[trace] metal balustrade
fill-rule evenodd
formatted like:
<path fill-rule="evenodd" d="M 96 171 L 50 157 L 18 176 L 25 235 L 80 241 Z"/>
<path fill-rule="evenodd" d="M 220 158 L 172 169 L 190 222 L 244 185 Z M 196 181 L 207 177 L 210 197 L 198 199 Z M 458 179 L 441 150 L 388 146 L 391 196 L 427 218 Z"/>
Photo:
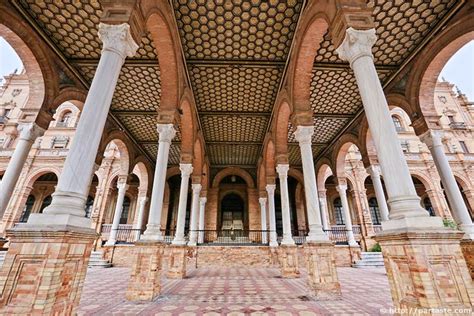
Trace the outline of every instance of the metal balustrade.
<path fill-rule="evenodd" d="M 266 230 L 196 230 L 197 236 L 197 241 L 198 245 L 217 245 L 215 246 L 224 245 L 234 246 L 245 245 L 269 245 L 269 235 L 270 231 Z"/>

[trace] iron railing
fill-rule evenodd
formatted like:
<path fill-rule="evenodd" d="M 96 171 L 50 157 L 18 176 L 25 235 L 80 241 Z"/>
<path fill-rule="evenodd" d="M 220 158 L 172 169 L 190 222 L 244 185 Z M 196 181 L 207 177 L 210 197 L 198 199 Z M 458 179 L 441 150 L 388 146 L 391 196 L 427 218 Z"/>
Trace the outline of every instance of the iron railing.
<path fill-rule="evenodd" d="M 139 240 L 140 236 L 144 233 L 144 229 L 139 229 L 133 228 L 132 224 L 120 224 L 116 231 L 117 231 L 116 242 L 118 244 L 131 244 Z M 101 238 L 104 244 L 109 237 L 111 229 L 111 224 L 103 224 L 101 231 Z M 161 230 L 164 242 L 167 243 L 171 243 L 175 235 L 175 230 Z"/>
<path fill-rule="evenodd" d="M 335 242 L 337 246 L 338 245 L 343 245 L 348 244 L 347 231 L 346 227 L 340 226 L 342 227 L 332 226 L 331 229 L 325 230 L 326 234 L 328 234 L 330 240 Z"/>
<path fill-rule="evenodd" d="M 466 129 L 467 129 L 467 126 L 465 122 L 450 122 L 449 125 L 451 129 L 461 130 Z"/>
<path fill-rule="evenodd" d="M 196 230 L 197 237 L 197 241 L 198 245 L 213 245 L 217 246 L 222 245 L 269 245 L 269 237 L 270 231 L 266 230 Z"/>

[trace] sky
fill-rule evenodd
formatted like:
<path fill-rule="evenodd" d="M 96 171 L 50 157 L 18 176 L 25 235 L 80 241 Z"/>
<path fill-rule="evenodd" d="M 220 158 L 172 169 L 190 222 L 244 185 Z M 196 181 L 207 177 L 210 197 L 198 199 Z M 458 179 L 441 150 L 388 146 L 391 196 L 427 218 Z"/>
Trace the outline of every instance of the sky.
<path fill-rule="evenodd" d="M 439 80 L 443 78 L 454 84 L 467 96 L 470 101 L 474 101 L 474 40 L 472 40 L 458 51 L 448 62 L 443 69 L 440 75 Z M 17 68 L 19 72 L 23 67 L 22 62 L 15 52 L 4 39 L 0 36 L 0 79 L 3 79 L 3 76 L 10 74 Z"/>

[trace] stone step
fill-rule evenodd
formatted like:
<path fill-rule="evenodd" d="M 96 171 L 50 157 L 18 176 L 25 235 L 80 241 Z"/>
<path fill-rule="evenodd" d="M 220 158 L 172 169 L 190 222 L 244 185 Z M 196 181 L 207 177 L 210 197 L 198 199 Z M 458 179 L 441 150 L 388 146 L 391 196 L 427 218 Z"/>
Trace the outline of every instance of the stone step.
<path fill-rule="evenodd" d="M 382 253 L 378 252 L 362 252 L 361 255 L 361 260 L 359 260 L 353 264 L 353 267 L 357 268 L 374 267 L 384 267 L 384 262 L 383 258 Z"/>
<path fill-rule="evenodd" d="M 2 266 L 5 259 L 5 257 L 7 253 L 7 251 L 0 251 L 0 267 Z"/>
<path fill-rule="evenodd" d="M 93 251 L 91 254 L 88 265 L 90 267 L 100 267 L 107 268 L 112 266 L 110 262 L 109 261 L 102 258 L 104 256 L 103 255 L 102 251 Z"/>

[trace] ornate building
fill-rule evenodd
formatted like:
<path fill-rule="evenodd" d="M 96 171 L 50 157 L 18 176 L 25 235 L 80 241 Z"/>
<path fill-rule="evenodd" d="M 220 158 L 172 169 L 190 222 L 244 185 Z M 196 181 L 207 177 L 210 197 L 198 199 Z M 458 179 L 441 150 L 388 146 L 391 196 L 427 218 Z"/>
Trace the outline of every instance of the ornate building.
<path fill-rule="evenodd" d="M 132 268 L 127 300 L 153 300 L 160 292 L 160 271 L 166 271 L 169 278 L 184 278 L 188 258 L 196 255 L 197 246 L 204 261 L 222 263 L 245 254 L 255 265 L 279 264 L 283 277 L 297 277 L 303 267 L 308 273 L 308 285 L 316 299 L 341 297 L 335 266 L 349 266 L 377 243 L 381 245 L 395 306 L 401 308 L 459 308 L 472 306 L 474 299 L 473 275 L 474 201 L 474 106 L 448 82 L 436 80 L 448 59 L 474 36 L 473 1 L 390 2 L 382 1 L 137 1 L 88 1 L 69 3 L 49 1 L 12 0 L 0 3 L 0 35 L 14 48 L 24 64 L 25 71 L 7 76 L 0 92 L 0 204 L 2 230 L 9 249 L 0 274 L 0 310 L 5 313 L 72 313 L 77 306 L 91 250 L 101 251 L 104 258 Z M 33 283 L 21 277 L 27 274 L 35 275 Z"/>

